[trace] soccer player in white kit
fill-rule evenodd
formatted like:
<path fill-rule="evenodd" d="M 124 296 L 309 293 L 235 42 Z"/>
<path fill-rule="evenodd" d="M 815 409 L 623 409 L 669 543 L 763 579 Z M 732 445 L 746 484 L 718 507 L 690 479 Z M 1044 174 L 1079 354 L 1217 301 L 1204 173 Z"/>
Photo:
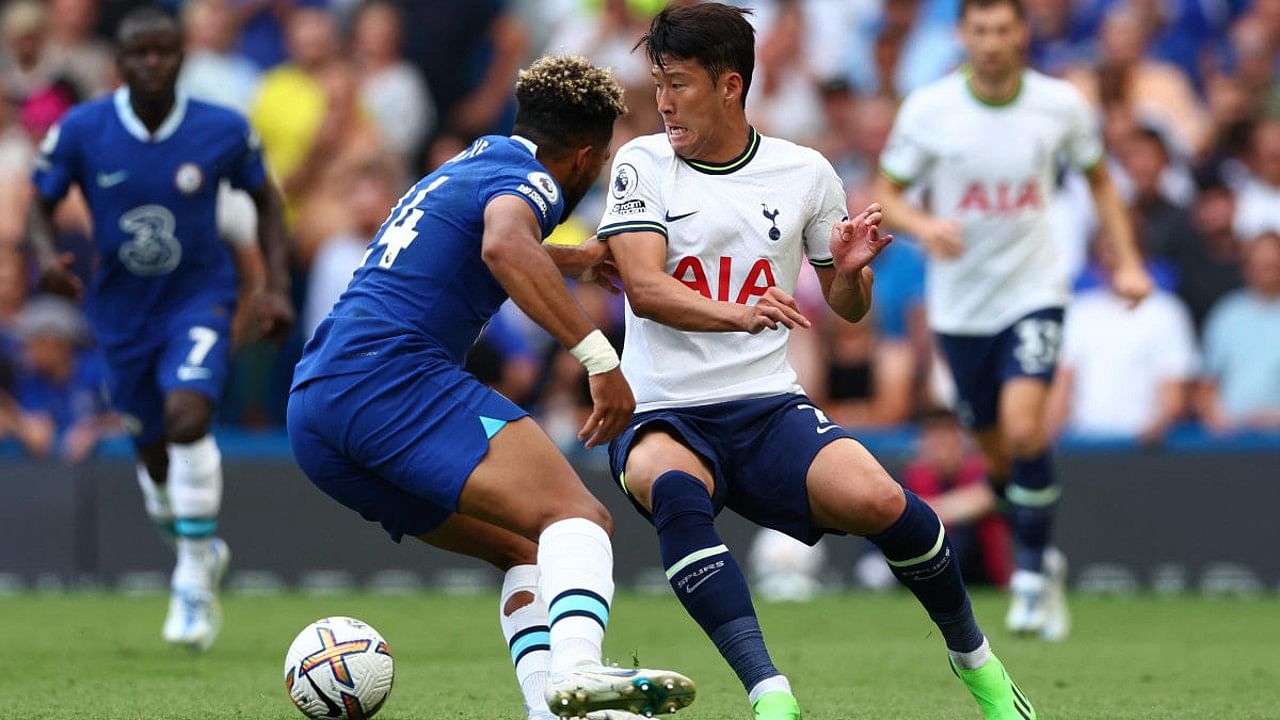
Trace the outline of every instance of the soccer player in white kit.
<path fill-rule="evenodd" d="M 1029 34 L 1020 0 L 962 0 L 960 30 L 970 64 L 911 94 L 904 102 L 880 162 L 881 174 L 874 194 L 883 201 L 885 223 L 920 239 L 928 252 L 926 299 L 929 322 L 950 365 L 960 400 L 960 413 L 976 434 L 994 483 L 1006 492 L 1015 540 L 1015 572 L 1011 580 L 1012 602 L 1005 622 L 1011 631 L 1058 640 L 1066 636 L 1068 625 L 1064 591 L 1065 561 L 1050 545 L 1053 510 L 1061 492 L 1052 474 L 1045 418 L 1049 385 L 1057 363 L 1064 307 L 1069 297 L 1069 282 L 1055 249 L 1047 208 L 1059 159 L 1085 172 L 1106 237 L 1119 263 L 1112 281 L 1117 294 L 1137 304 L 1153 286 L 1140 260 L 1125 209 L 1106 172 L 1103 147 L 1087 104 L 1068 84 L 1023 67 Z M 929 189 L 928 212 L 904 200 L 903 189 L 917 183 Z"/>
<path fill-rule="evenodd" d="M 923 501 L 901 488 L 863 447 L 806 397 L 785 357 L 789 328 L 809 325 L 791 295 L 805 259 L 815 268 L 829 306 L 848 321 L 859 321 L 870 308 L 871 261 L 892 239 L 879 233 L 880 207 L 872 204 L 850 222 L 842 184 L 829 163 L 815 151 L 757 133 L 747 122 L 744 104 L 754 65 L 754 34 L 741 9 L 718 3 L 703 3 L 658 13 L 641 43 L 649 57 L 666 133 L 635 139 L 616 152 L 607 205 L 597 236 L 608 244 L 628 294 L 623 370 L 635 393 L 638 413 L 610 447 L 611 469 L 621 488 L 657 530 L 663 565 L 676 595 L 738 675 L 758 720 L 798 720 L 801 711 L 788 681 L 770 659 L 742 571 L 714 528 L 714 516 L 726 507 L 752 521 L 812 544 L 826 533 L 865 535 L 883 551 L 896 576 L 914 593 L 942 633 L 952 665 L 988 719 L 1033 720 L 1036 712 L 1011 680 L 978 627 L 950 543 L 936 515 Z"/>

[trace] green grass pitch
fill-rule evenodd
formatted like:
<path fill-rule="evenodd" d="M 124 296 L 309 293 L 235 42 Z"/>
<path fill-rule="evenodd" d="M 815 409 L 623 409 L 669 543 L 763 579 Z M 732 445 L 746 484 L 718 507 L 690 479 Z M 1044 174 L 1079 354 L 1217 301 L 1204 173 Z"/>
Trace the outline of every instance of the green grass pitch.
<path fill-rule="evenodd" d="M 233 596 L 225 602 L 226 625 L 220 641 L 206 657 L 166 648 L 158 636 L 166 598 L 92 594 L 0 597 L 0 696 L 5 718 L 42 719 L 227 718 L 299 720 L 282 687 L 282 657 L 294 634 L 312 619 L 342 613 L 369 621 L 387 637 L 398 664 L 395 688 L 379 720 L 515 720 L 524 716 L 496 619 L 496 596 L 450 597 L 441 595 Z M 1077 598 L 1073 604 L 1076 632 L 1067 643 L 1052 645 L 1010 638 L 1000 628 L 1004 598 L 986 593 L 974 601 L 995 648 L 1046 720 L 1280 719 L 1280 599 Z M 759 612 L 777 664 L 790 676 L 809 720 L 976 718 L 976 708 L 947 668 L 941 641 L 909 595 L 834 595 L 809 604 L 762 604 Z M 688 720 L 749 719 L 750 711 L 735 678 L 673 598 L 622 594 L 616 599 L 605 653 L 625 666 L 636 653 L 643 664 L 685 671 L 699 684 L 698 702 L 679 716 Z"/>

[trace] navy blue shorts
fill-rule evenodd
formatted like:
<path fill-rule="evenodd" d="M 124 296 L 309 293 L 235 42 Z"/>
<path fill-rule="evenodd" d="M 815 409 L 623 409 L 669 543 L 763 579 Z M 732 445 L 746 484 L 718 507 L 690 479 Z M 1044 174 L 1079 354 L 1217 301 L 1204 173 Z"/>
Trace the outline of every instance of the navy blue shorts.
<path fill-rule="evenodd" d="M 980 336 L 937 334 L 938 341 L 950 367 L 960 400 L 958 413 L 963 421 L 972 428 L 980 430 L 992 427 L 998 422 L 999 393 L 1006 382 L 1013 378 L 1028 377 L 1050 382 L 1057 367 L 1062 336 L 1063 308 L 1049 308 L 1031 312 L 994 336 Z"/>
<path fill-rule="evenodd" d="M 102 348 L 108 369 L 108 390 L 112 404 L 121 414 L 137 445 L 147 445 L 165 438 L 164 415 L 165 396 L 176 390 L 190 390 L 203 395 L 216 404 L 220 397 L 230 368 L 231 352 L 230 327 L 234 308 L 223 305 L 207 305 L 177 314 L 158 332 L 139 342 L 110 345 Z"/>
<path fill-rule="evenodd" d="M 830 530 L 813 526 L 807 488 L 807 473 L 819 451 L 834 440 L 853 436 L 828 418 L 808 397 L 794 393 L 764 398 L 741 400 L 694 407 L 655 410 L 636 414 L 629 427 L 610 444 L 610 465 L 614 477 L 641 514 L 653 521 L 648 512 L 627 493 L 624 470 L 630 449 L 644 428 L 662 424 L 709 464 L 716 482 L 712 502 L 717 514 L 726 507 L 756 524 L 783 532 L 811 546 Z"/>
<path fill-rule="evenodd" d="M 434 359 L 411 362 L 392 362 L 375 372 L 340 375 L 312 380 L 291 391 L 287 411 L 288 433 L 298 465 L 321 490 L 370 521 L 379 522 L 397 543 L 403 535 L 420 536 L 437 528 L 457 509 L 459 497 L 468 478 L 488 452 L 489 439 L 509 422 L 527 416 L 523 410 L 452 363 Z"/>

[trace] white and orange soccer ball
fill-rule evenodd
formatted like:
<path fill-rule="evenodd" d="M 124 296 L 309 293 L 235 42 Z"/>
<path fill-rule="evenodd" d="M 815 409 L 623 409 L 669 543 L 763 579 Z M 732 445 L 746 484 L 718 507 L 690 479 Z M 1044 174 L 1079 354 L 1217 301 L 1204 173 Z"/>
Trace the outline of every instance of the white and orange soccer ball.
<path fill-rule="evenodd" d="M 286 687 L 295 706 L 308 717 L 313 719 L 362 720 L 373 717 L 381 708 L 391 692 L 394 674 L 393 658 L 387 642 L 373 627 L 353 618 L 338 616 L 319 620 L 304 628 L 293 641 L 287 653 L 284 670 Z"/>

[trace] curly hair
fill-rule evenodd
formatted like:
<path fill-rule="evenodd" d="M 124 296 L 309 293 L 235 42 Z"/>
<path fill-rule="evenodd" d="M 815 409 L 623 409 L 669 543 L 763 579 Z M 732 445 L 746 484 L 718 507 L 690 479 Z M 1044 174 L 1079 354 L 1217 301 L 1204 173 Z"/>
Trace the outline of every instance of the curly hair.
<path fill-rule="evenodd" d="M 541 57 L 527 69 L 520 71 L 516 87 L 517 110 L 514 127 L 516 133 L 527 137 L 552 152 L 564 152 L 583 145 L 607 142 L 611 136 L 614 120 L 627 112 L 621 87 L 609 69 L 595 67 L 587 59 L 578 56 L 557 55 Z"/>

